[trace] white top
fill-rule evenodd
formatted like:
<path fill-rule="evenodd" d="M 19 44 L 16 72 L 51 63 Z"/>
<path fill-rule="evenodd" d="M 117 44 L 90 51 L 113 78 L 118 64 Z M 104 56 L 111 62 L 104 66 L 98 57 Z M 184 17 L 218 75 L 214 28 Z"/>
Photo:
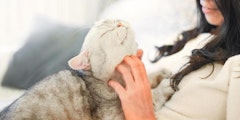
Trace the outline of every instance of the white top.
<path fill-rule="evenodd" d="M 182 81 L 179 85 L 179 91 L 175 92 L 172 97 L 162 108 L 157 115 L 159 120 L 240 120 L 240 59 L 240 55 L 236 55 L 236 56 L 229 58 L 226 63 L 222 65 L 218 63 L 214 63 L 214 70 L 212 74 L 208 77 L 207 77 L 211 72 L 213 70 L 213 66 L 210 64 L 206 65 L 199 69 L 190 73 L 184 77 Z M 183 50 L 175 54 L 164 58 L 157 64 L 162 66 L 161 67 L 169 68 L 172 72 L 177 72 L 182 65 L 186 63 L 189 58 L 185 57 L 190 55 L 192 49 L 199 48 L 205 44 L 209 39 L 210 34 L 201 34 L 195 39 L 187 43 Z"/>

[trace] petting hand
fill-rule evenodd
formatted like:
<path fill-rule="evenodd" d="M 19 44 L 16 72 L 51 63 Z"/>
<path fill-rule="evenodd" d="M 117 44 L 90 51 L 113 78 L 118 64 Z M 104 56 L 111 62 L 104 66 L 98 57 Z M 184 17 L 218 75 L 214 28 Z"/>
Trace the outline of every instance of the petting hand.
<path fill-rule="evenodd" d="M 129 56 L 124 58 L 123 62 L 116 67 L 116 70 L 121 74 L 126 86 L 125 88 L 120 84 L 114 80 L 109 80 L 109 85 L 115 90 L 119 97 L 120 98 L 123 110 L 126 120 L 155 120 L 152 98 L 151 93 L 151 89 L 149 81 L 148 82 L 146 71 L 144 66 L 140 59 L 142 55 L 142 51 L 138 52 L 137 56 Z"/>

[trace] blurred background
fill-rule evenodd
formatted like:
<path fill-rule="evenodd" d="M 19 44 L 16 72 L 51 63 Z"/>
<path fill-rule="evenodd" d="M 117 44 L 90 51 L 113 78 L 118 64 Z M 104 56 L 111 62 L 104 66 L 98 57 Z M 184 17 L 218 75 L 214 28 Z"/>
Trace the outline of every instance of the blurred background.
<path fill-rule="evenodd" d="M 4 82 L 0 88 L 0 110 L 5 106 L 6 106 L 23 93 L 23 92 L 40 79 L 47 75 L 62 69 L 67 66 L 63 63 L 73 55 L 79 52 L 83 40 L 89 29 L 94 23 L 96 21 L 107 18 L 115 18 L 127 20 L 132 26 L 135 32 L 137 41 L 139 45 L 144 51 L 143 61 L 146 65 L 148 72 L 157 68 L 157 66 L 151 64 L 148 60 L 149 51 L 156 46 L 172 42 L 180 32 L 193 28 L 196 24 L 196 19 L 195 0 L 0 0 L 0 82 Z M 56 56 L 56 54 L 60 54 L 61 51 L 61 55 Z M 74 45 L 79 42 L 78 46 Z"/>

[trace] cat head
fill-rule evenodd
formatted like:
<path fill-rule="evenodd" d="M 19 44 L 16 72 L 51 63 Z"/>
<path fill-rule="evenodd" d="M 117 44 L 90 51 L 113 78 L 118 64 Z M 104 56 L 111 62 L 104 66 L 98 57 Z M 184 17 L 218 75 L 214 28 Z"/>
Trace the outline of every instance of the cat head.
<path fill-rule="evenodd" d="M 133 31 L 127 22 L 122 20 L 118 20 L 106 19 L 108 20 L 103 20 L 96 23 L 95 24 L 88 33 L 84 41 L 80 54 L 71 59 L 68 63 L 71 68 L 76 70 L 89 71 L 91 72 L 93 76 L 101 80 L 105 81 L 110 79 L 114 72 L 115 67 L 122 61 L 125 56 L 130 55 L 136 55 L 137 49 L 137 44 L 135 40 Z"/>

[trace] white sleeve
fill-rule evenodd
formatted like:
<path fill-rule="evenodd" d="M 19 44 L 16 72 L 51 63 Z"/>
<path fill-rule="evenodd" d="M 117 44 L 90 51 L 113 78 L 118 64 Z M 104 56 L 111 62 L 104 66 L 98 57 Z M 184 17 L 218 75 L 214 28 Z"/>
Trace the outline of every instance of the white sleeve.
<path fill-rule="evenodd" d="M 227 111 L 226 109 L 227 119 L 225 120 L 239 120 L 240 118 L 240 55 L 236 55 L 236 56 L 229 58 L 231 66 L 230 71 L 231 69 L 230 76 L 229 87 L 228 91 L 227 104 Z"/>

